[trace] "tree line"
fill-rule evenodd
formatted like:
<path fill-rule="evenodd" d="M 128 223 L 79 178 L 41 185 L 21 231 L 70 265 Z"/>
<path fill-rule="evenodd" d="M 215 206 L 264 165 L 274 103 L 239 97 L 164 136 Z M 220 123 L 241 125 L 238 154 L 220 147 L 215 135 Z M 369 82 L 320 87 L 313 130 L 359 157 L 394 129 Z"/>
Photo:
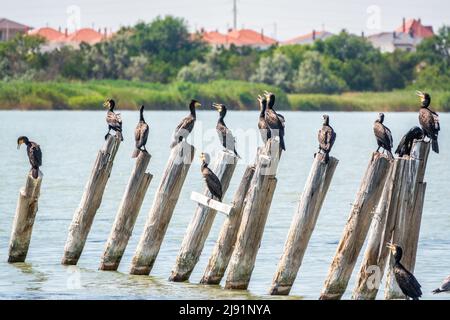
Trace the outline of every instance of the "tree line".
<path fill-rule="evenodd" d="M 0 43 L 0 77 L 3 81 L 16 80 L 50 81 L 59 80 L 134 80 L 163 83 L 182 82 L 205 83 L 214 80 L 236 80 L 266 84 L 278 87 L 289 93 L 338 93 L 348 91 L 389 91 L 413 86 L 425 89 L 450 90 L 450 26 L 443 26 L 434 37 L 423 40 L 415 52 L 396 51 L 392 53 L 382 53 L 363 37 L 352 35 L 344 31 L 325 40 L 317 40 L 311 45 L 275 45 L 265 50 L 248 47 L 212 47 L 190 34 L 185 20 L 171 16 L 157 18 L 150 23 L 140 22 L 133 26 L 120 29 L 110 40 L 91 45 L 83 43 L 77 48 L 66 46 L 50 51 L 44 50 L 45 40 L 35 36 L 20 35 L 9 41 Z"/>

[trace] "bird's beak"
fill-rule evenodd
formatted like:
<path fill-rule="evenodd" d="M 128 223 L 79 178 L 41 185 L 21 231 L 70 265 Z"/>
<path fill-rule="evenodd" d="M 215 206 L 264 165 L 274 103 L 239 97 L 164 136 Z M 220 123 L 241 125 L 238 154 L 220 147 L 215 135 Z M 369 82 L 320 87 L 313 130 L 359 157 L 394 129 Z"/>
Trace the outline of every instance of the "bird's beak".
<path fill-rule="evenodd" d="M 424 93 L 420 91 L 416 91 L 416 95 L 420 97 L 421 101 L 425 98 L 425 97 Z"/>
<path fill-rule="evenodd" d="M 17 147 L 17 149 L 20 149 L 20 145 L 22 144 L 18 144 Z"/>
<path fill-rule="evenodd" d="M 267 95 L 269 95 L 269 92 L 266 90 L 264 90 L 264 94 Z"/>
<path fill-rule="evenodd" d="M 390 249 L 391 250 L 395 250 L 395 245 L 392 243 L 387 243 L 386 247 Z"/>
<path fill-rule="evenodd" d="M 212 106 L 213 108 L 218 109 L 219 109 L 219 105 L 217 103 L 213 103 Z"/>
<path fill-rule="evenodd" d="M 109 103 L 110 102 L 106 101 L 103 103 L 103 107 L 107 108 L 108 106 L 109 108 Z"/>
<path fill-rule="evenodd" d="M 201 103 L 197 102 L 195 102 L 195 106 L 196 108 L 200 108 L 201 107 Z"/>

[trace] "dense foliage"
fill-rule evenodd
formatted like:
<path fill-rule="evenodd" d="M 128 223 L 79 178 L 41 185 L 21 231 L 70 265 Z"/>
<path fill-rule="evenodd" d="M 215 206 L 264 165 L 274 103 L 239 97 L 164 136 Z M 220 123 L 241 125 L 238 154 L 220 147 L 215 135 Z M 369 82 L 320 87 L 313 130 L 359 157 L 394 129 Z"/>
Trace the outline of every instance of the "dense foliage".
<path fill-rule="evenodd" d="M 169 16 L 158 18 L 149 23 L 141 22 L 132 27 L 123 28 L 110 39 L 95 45 L 81 44 L 79 48 L 65 47 L 53 50 L 47 50 L 43 39 L 29 36 L 20 36 L 8 42 L 0 42 L 0 79 L 7 81 L 15 80 L 20 81 L 100 80 L 131 80 L 169 84 L 175 82 L 205 83 L 216 80 L 226 80 L 247 81 L 272 85 L 290 93 L 339 93 L 349 91 L 389 91 L 413 86 L 422 89 L 437 89 L 444 91 L 450 89 L 450 27 L 442 27 L 435 37 L 424 40 L 415 52 L 382 53 L 376 49 L 365 39 L 343 31 L 338 35 L 316 42 L 312 45 L 298 45 L 276 46 L 263 50 L 247 47 L 227 47 L 212 48 L 188 32 L 187 23 L 182 19 Z"/>

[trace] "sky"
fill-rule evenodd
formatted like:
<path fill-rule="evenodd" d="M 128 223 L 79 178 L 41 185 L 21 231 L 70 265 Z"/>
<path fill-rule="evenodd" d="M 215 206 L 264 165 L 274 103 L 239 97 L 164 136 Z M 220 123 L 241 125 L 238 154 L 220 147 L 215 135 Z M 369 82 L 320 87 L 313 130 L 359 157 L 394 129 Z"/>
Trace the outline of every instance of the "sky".
<path fill-rule="evenodd" d="M 340 0 L 310 0 L 306 1 L 278 0 L 237 0 L 237 28 L 249 28 L 259 31 L 263 30 L 265 35 L 274 37 L 279 40 L 286 40 L 316 30 L 325 30 L 336 33 L 345 28 L 352 33 L 359 34 L 363 32 L 367 35 L 385 31 L 392 31 L 402 23 L 402 18 L 421 18 L 423 24 L 433 26 L 435 30 L 445 24 L 450 24 L 450 1 L 440 0 Z M 172 15 L 185 18 L 191 31 L 200 29 L 225 31 L 233 25 L 233 0 L 80 0 L 0 0 L 0 16 L 34 27 L 50 26 L 56 28 L 94 27 L 116 31 L 122 26 L 132 25 L 139 21 L 150 21 L 159 15 Z"/>

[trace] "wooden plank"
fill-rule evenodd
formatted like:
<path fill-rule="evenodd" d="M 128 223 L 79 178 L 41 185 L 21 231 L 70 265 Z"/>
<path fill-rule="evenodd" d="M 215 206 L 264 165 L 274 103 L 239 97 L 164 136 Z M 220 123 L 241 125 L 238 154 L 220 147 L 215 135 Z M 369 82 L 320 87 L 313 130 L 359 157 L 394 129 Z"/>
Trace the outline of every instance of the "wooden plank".
<path fill-rule="evenodd" d="M 169 280 L 178 282 L 188 280 L 200 256 L 216 215 L 216 211 L 211 207 L 198 204 L 193 217 L 188 227 L 178 255 Z M 235 155 L 228 152 L 220 151 L 211 169 L 217 176 L 221 182 L 223 195 L 227 190 L 236 166 L 238 158 Z M 203 194 L 206 198 L 211 198 L 211 192 L 205 187 Z"/>
<path fill-rule="evenodd" d="M 39 170 L 37 179 L 34 179 L 30 172 L 27 176 L 25 187 L 20 190 L 11 235 L 9 246 L 9 256 L 8 263 L 24 262 L 27 256 L 36 214 L 38 210 L 38 202 L 40 194 L 40 189 L 43 176 L 43 173 Z"/>
<path fill-rule="evenodd" d="M 345 292 L 355 264 L 368 232 L 375 208 L 379 201 L 391 164 L 387 156 L 374 151 L 356 197 L 355 201 L 350 212 L 349 217 L 335 255 L 330 267 L 329 272 L 320 296 L 320 300 L 333 299 L 340 299 Z"/>
<path fill-rule="evenodd" d="M 101 259 L 100 270 L 104 270 L 117 271 L 122 257 L 132 233 L 138 215 L 145 195 L 153 176 L 149 173 L 145 172 L 150 161 L 151 155 L 146 152 L 140 152 L 137 158 L 117 212 L 115 220 L 108 239 L 106 243 L 104 252 Z"/>
<path fill-rule="evenodd" d="M 102 148 L 98 154 L 88 181 L 85 187 L 79 206 L 75 212 L 72 222 L 69 228 L 69 232 L 64 251 L 64 255 L 62 260 L 62 264 L 67 265 L 76 265 L 80 257 L 97 211 L 101 203 L 105 188 L 113 167 L 113 162 L 121 141 L 119 137 L 109 135 Z"/>
<path fill-rule="evenodd" d="M 199 193 L 193 191 L 190 198 L 194 201 L 213 210 L 217 211 L 226 215 L 228 217 L 232 209 L 232 206 L 227 204 L 223 203 Z"/>
<path fill-rule="evenodd" d="M 205 284 L 220 284 L 231 257 L 236 240 L 239 228 L 242 218 L 243 209 L 245 204 L 245 198 L 255 171 L 255 166 L 247 166 L 238 188 L 235 193 L 233 199 L 233 207 L 228 219 L 225 220 L 220 232 L 219 236 L 210 258 L 207 266 L 200 283 Z"/>
<path fill-rule="evenodd" d="M 149 275 L 158 254 L 168 226 L 171 219 L 187 174 L 191 165 L 195 151 L 194 147 L 183 140 L 183 141 L 175 146 L 172 150 L 164 171 L 161 180 L 154 197 L 153 203 L 137 248 L 132 261 L 130 273 L 138 275 Z"/>
<path fill-rule="evenodd" d="M 298 206 L 297 210 L 292 222 L 284 248 L 284 251 L 277 268 L 270 291 L 271 295 L 288 295 L 291 289 L 296 277 L 313 231 L 335 170 L 339 161 L 335 157 L 330 157 L 328 163 L 324 163 L 324 156 L 318 153 L 315 158 Z"/>

